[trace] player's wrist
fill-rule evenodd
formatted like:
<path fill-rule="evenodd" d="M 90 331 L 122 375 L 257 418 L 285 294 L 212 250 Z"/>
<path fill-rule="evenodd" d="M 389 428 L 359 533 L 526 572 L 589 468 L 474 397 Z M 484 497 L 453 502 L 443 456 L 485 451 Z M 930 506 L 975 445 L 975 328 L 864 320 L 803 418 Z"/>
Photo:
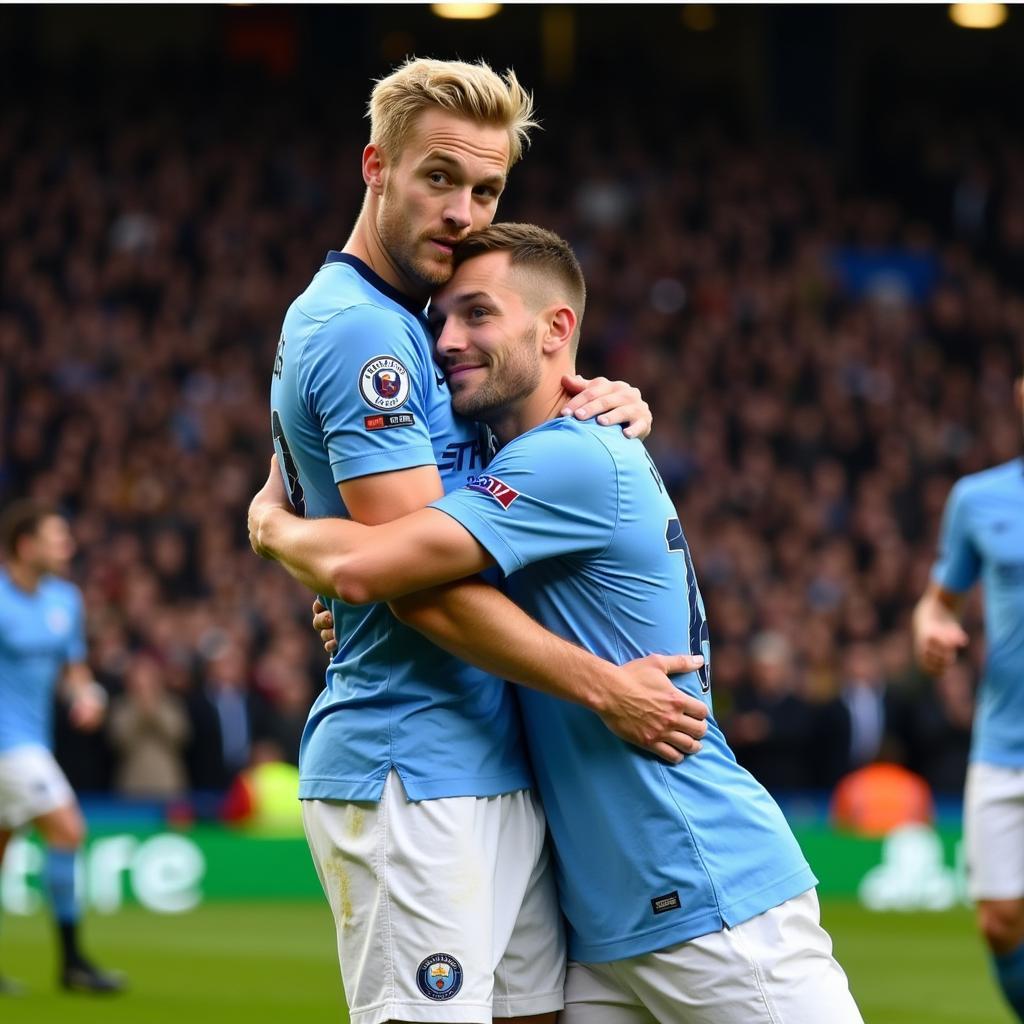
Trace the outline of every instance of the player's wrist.
<path fill-rule="evenodd" d="M 276 525 L 283 510 L 279 506 L 268 504 L 256 508 L 254 512 L 255 528 L 254 532 L 257 552 L 261 557 L 276 560 L 277 556 L 275 541 L 277 534 Z"/>
<path fill-rule="evenodd" d="M 582 691 L 582 704 L 602 717 L 614 706 L 615 694 L 622 691 L 621 669 L 617 666 L 596 658 L 597 664 L 596 669 L 588 671 Z"/>

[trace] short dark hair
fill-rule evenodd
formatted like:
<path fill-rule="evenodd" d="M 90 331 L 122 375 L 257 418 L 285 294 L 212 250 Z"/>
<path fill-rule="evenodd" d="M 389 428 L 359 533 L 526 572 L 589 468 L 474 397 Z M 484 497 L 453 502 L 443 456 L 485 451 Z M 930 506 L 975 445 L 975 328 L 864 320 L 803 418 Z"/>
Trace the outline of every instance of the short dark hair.
<path fill-rule="evenodd" d="M 55 508 L 38 500 L 28 498 L 17 500 L 8 505 L 0 516 L 0 541 L 6 554 L 10 556 L 16 555 L 18 545 L 23 537 L 33 535 L 45 519 L 59 514 Z"/>
<path fill-rule="evenodd" d="M 536 225 L 510 222 L 494 224 L 468 236 L 455 247 L 453 264 L 456 269 L 470 259 L 492 252 L 508 252 L 512 266 L 523 266 L 556 276 L 568 289 L 568 296 L 577 316 L 577 325 L 573 343 L 573 352 L 577 346 L 586 302 L 586 288 L 584 276 L 578 260 L 570 245 L 558 235 Z"/>
<path fill-rule="evenodd" d="M 1024 336 L 1016 339 L 1012 347 L 1012 357 L 1014 378 L 1015 380 L 1024 378 Z"/>

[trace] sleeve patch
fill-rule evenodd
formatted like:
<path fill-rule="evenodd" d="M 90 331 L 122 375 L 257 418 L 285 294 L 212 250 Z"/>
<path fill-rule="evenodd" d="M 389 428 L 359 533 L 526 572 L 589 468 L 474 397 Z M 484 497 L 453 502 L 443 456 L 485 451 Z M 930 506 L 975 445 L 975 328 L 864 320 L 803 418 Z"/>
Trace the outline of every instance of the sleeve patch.
<path fill-rule="evenodd" d="M 381 414 L 364 417 L 364 428 L 369 431 L 374 431 L 414 425 L 416 420 L 412 413 L 391 413 L 389 414 Z"/>
<path fill-rule="evenodd" d="M 361 396 L 366 403 L 373 408 L 386 411 L 398 409 L 408 400 L 410 393 L 410 384 L 408 370 L 397 358 L 382 355 L 373 358 L 364 364 L 360 372 L 359 381 L 359 388 Z"/>
<path fill-rule="evenodd" d="M 488 494 L 507 510 L 515 500 L 520 497 L 520 492 L 516 491 L 498 478 L 488 474 L 477 476 L 468 477 L 466 488 Z"/>

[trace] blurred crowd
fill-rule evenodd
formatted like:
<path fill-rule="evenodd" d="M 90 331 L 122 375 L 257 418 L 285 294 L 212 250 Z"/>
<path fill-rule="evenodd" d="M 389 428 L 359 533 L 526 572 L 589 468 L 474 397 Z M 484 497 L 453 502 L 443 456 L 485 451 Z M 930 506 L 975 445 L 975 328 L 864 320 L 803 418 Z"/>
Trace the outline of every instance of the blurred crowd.
<path fill-rule="evenodd" d="M 516 170 L 499 216 L 552 226 L 576 246 L 589 281 L 580 368 L 639 385 L 656 414 L 650 449 L 676 499 L 702 585 L 711 630 L 715 708 L 740 759 L 771 789 L 827 788 L 854 766 L 893 759 L 923 774 L 938 792 L 957 792 L 963 781 L 981 646 L 939 682 L 926 681 L 912 666 L 908 617 L 927 580 L 942 505 L 955 477 L 1016 456 L 1022 429 L 1011 403 L 1011 340 L 1024 337 L 1024 302 L 1013 291 L 1024 234 L 1024 156 L 1008 147 L 981 168 L 975 153 L 919 168 L 919 189 L 943 212 L 920 220 L 912 202 L 842 191 L 829 155 L 790 141 L 739 145 L 712 131 L 651 134 L 615 112 L 549 120 L 544 137 Z M 363 193 L 358 161 L 366 127 L 313 113 L 299 119 L 286 102 L 227 96 L 189 105 L 28 103 L 0 114 L 0 501 L 27 493 L 56 503 L 70 515 L 78 544 L 74 573 L 87 599 L 92 665 L 112 698 L 107 730 L 97 737 L 74 733 L 58 714 L 58 749 L 73 782 L 82 790 L 164 797 L 225 788 L 239 770 L 259 760 L 295 760 L 305 712 L 322 684 L 325 657 L 309 626 L 310 595 L 248 549 L 244 510 L 265 476 L 271 451 L 267 395 L 281 315 L 330 249 L 343 246 Z"/>

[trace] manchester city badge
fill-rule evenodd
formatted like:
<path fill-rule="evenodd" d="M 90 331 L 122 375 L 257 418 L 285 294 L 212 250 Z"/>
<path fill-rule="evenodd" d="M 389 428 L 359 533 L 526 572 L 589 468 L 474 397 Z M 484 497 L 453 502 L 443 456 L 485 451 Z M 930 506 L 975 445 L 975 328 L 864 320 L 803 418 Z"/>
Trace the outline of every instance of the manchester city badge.
<path fill-rule="evenodd" d="M 421 992 L 428 997 L 435 1000 L 447 1000 L 453 997 L 460 991 L 463 981 L 463 970 L 459 962 L 448 953 L 435 953 L 423 960 L 419 966 L 417 973 L 417 984 Z"/>

